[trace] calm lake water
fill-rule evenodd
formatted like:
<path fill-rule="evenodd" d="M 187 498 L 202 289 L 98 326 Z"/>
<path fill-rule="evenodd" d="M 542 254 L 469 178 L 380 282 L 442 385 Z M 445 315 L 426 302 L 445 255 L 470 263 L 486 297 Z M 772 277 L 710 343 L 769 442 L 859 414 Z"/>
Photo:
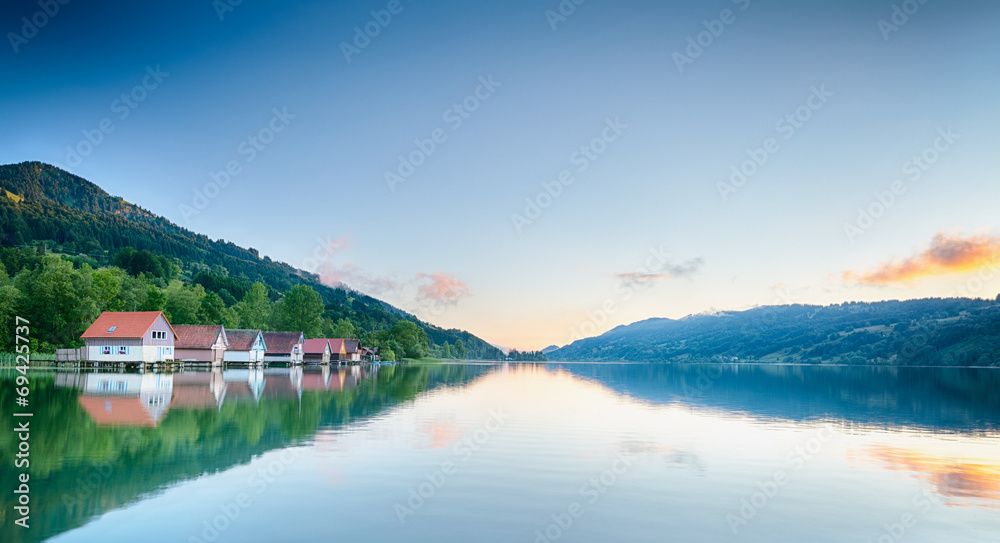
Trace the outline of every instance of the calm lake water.
<path fill-rule="evenodd" d="M 0 369 L 0 495 L 1 541 L 116 542 L 402 542 L 826 542 L 995 542 L 1000 540 L 1000 372 L 985 369 L 873 368 L 591 364 L 485 365 L 480 364 L 249 370 L 160 374 L 38 372 L 32 375 L 31 529 L 14 526 L 14 493 L 13 372 Z"/>

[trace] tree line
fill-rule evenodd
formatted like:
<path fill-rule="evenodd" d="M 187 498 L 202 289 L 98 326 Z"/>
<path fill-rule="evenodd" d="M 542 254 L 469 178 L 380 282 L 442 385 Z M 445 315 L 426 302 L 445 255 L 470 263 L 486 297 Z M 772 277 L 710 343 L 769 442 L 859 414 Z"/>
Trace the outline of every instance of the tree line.
<path fill-rule="evenodd" d="M 94 183 L 39 161 L 0 166 L 0 245 L 6 250 L 29 250 L 41 242 L 47 251 L 60 253 L 79 271 L 87 263 L 91 273 L 115 266 L 137 281 L 142 277 L 162 292 L 151 293 L 153 306 L 162 293 L 165 307 L 186 316 L 199 313 L 215 319 L 223 313 L 214 292 L 228 309 L 232 309 L 256 283 L 262 284 L 270 301 L 276 303 L 296 286 L 308 286 L 319 295 L 323 305 L 321 325 L 328 328 L 344 320 L 354 325 L 369 345 L 374 345 L 400 322 L 410 322 L 422 329 L 427 338 L 426 350 L 412 343 L 408 352 L 445 357 L 444 344 L 448 343 L 451 357 L 463 353 L 458 343 L 464 344 L 467 358 L 494 360 L 504 357 L 502 351 L 466 331 L 448 330 L 418 321 L 415 317 L 374 298 L 347 288 L 323 285 L 317 276 L 261 255 L 255 248 L 244 248 L 225 240 L 214 240 L 178 226 L 124 199 L 109 195 Z M 9 279 L 24 270 L 24 256 L 10 256 L 4 261 Z M 148 284 L 130 299 L 133 307 L 137 296 L 150 295 Z M 407 323 L 397 328 L 398 337 L 409 337 Z M 127 292 L 134 290 L 130 280 L 121 279 Z M 192 312 L 193 299 L 200 305 Z M 53 346 L 66 341 L 47 341 Z M 198 291 L 194 285 L 201 285 L 205 292 Z M 180 279 L 182 286 L 170 286 Z M 195 288 L 193 293 L 180 287 Z M 0 305 L 11 305 L 5 298 Z M 295 297 L 305 291 L 298 288 Z"/>
<path fill-rule="evenodd" d="M 306 337 L 359 338 L 364 346 L 378 349 L 383 360 L 394 360 L 398 357 L 468 359 L 476 355 L 461 338 L 439 344 L 433 344 L 422 326 L 403 318 L 384 328 L 362 328 L 326 305 L 321 296 L 311 285 L 297 284 L 280 293 L 261 282 L 231 278 L 201 269 L 192 280 L 183 280 L 182 267 L 159 255 L 126 247 L 112 259 L 117 264 L 95 269 L 88 261 L 45 253 L 44 244 L 35 249 L 0 248 L 0 352 L 13 348 L 12 324 L 16 314 L 31 321 L 32 352 L 53 352 L 57 348 L 75 348 L 83 345 L 80 335 L 103 311 L 162 311 L 172 324 L 222 325 L 229 329 L 245 328 L 269 331 L 302 331 Z"/>

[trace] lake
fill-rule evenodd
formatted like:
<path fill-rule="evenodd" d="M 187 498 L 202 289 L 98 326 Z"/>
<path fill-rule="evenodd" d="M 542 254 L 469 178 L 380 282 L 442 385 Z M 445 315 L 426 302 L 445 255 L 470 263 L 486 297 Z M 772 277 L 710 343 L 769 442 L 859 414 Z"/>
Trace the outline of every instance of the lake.
<path fill-rule="evenodd" d="M 247 369 L 174 373 L 32 372 L 30 529 L 13 525 L 16 487 L 13 370 L 0 369 L 2 541 L 115 542 L 400 542 L 803 542 L 996 542 L 1000 536 L 1000 372 L 991 369 L 605 364 L 464 364 Z"/>

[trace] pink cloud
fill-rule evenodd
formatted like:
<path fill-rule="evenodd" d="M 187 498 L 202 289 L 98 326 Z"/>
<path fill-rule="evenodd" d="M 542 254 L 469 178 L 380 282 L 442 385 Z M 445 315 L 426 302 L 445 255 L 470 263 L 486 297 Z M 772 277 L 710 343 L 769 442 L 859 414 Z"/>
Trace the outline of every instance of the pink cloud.
<path fill-rule="evenodd" d="M 453 274 L 438 271 L 430 274 L 422 273 L 417 273 L 417 288 L 418 294 L 421 298 L 451 305 L 455 304 L 461 299 L 471 295 L 469 288 Z"/>
<path fill-rule="evenodd" d="M 324 240 L 320 240 L 320 247 L 326 252 L 328 259 L 350 248 L 351 244 L 350 238 L 350 234 L 346 234 L 336 238 L 330 238 L 328 237 Z"/>

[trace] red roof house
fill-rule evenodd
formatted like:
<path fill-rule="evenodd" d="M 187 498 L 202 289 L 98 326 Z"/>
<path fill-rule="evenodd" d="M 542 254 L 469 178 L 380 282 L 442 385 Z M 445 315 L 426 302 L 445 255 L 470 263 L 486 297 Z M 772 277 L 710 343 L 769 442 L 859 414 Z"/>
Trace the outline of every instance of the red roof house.
<path fill-rule="evenodd" d="M 175 360 L 221 363 L 228 345 L 227 333 L 222 325 L 179 325 L 173 328 L 178 336 L 175 342 Z"/>
<path fill-rule="evenodd" d="M 264 359 L 265 362 L 274 362 L 296 364 L 302 363 L 303 357 L 303 352 L 304 336 L 302 332 L 262 332 L 263 338 L 266 345 L 266 349 Z"/>
<path fill-rule="evenodd" d="M 318 363 L 325 364 L 329 363 L 331 352 L 329 340 L 321 337 L 316 339 L 306 339 L 303 345 L 303 359 L 304 363 Z"/>
<path fill-rule="evenodd" d="M 255 363 L 263 361 L 267 346 L 260 329 L 228 329 L 226 335 L 229 343 L 228 347 L 223 356 L 224 362 L 238 362 Z"/>
<path fill-rule="evenodd" d="M 103 312 L 81 336 L 85 341 L 87 359 L 91 361 L 122 362 L 157 362 L 174 360 L 174 347 L 177 334 L 162 312 Z"/>
<path fill-rule="evenodd" d="M 331 360 L 342 361 L 361 361 L 361 354 L 359 349 L 360 345 L 360 340 L 356 339 L 348 339 L 339 338 L 335 339 L 329 339 L 331 350 Z"/>

